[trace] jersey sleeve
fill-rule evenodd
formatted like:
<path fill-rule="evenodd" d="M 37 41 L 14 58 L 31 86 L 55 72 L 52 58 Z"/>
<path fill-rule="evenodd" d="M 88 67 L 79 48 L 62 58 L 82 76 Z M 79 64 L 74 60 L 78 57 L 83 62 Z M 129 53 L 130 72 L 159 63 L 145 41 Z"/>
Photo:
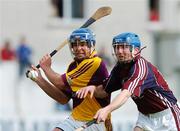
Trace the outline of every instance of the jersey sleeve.
<path fill-rule="evenodd" d="M 99 67 L 93 75 L 88 85 L 98 85 L 102 84 L 104 80 L 108 77 L 109 73 L 108 75 L 108 71 L 104 62 L 102 60 L 100 64 L 100 65 L 98 63 L 97 67 L 98 65 L 100 66 Z"/>
<path fill-rule="evenodd" d="M 136 96 L 140 96 L 141 94 L 141 87 L 145 80 L 147 75 L 147 64 L 144 59 L 138 59 L 138 60 L 134 66 L 131 77 L 126 81 L 125 82 L 123 85 L 122 89 L 126 89 L 130 92 Z"/>
<path fill-rule="evenodd" d="M 75 62 L 73 61 L 74 62 L 70 63 L 67 69 L 66 73 L 62 74 L 61 77 L 66 87 L 70 87 L 69 82 L 68 84 L 68 80 L 66 76 L 67 72 L 71 71 L 74 67 L 73 66 Z"/>
<path fill-rule="evenodd" d="M 66 73 L 65 73 L 61 75 L 61 77 L 66 87 L 67 85 L 69 87 L 68 81 L 67 81 L 66 77 Z"/>

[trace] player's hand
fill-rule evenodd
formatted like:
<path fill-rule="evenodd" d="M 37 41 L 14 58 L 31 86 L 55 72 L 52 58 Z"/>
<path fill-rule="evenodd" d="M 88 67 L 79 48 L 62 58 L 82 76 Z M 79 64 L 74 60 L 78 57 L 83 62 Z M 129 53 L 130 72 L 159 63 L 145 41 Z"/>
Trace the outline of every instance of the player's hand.
<path fill-rule="evenodd" d="M 98 110 L 94 117 L 95 120 L 96 118 L 97 122 L 97 123 L 104 122 L 106 121 L 104 120 L 106 120 L 108 116 L 111 111 L 110 112 L 109 106 L 107 106 L 103 108 L 99 110 Z"/>
<path fill-rule="evenodd" d="M 41 74 L 40 69 L 37 68 L 33 65 L 31 65 L 30 73 L 32 71 L 38 72 L 37 73 L 37 75 L 33 77 L 30 77 L 30 79 L 36 82 L 41 81 L 39 80 L 43 79 L 42 75 Z"/>
<path fill-rule="evenodd" d="M 43 70 L 47 70 L 47 69 L 51 68 L 51 62 L 52 64 L 51 57 L 49 54 L 47 54 L 41 58 L 39 62 L 40 66 Z"/>
<path fill-rule="evenodd" d="M 90 94 L 91 99 L 92 98 L 94 94 L 94 92 L 96 88 L 96 86 L 92 85 L 90 86 L 88 86 L 81 89 L 76 92 L 76 97 L 81 99 L 86 97 L 88 94 L 89 92 Z"/>

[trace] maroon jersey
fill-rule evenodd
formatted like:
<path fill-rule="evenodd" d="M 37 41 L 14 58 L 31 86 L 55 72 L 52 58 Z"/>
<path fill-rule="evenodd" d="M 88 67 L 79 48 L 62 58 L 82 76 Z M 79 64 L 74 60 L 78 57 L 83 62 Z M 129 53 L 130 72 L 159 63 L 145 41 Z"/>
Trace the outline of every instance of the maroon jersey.
<path fill-rule="evenodd" d="M 143 58 L 139 56 L 135 58 L 135 60 L 128 64 L 123 64 L 117 63 L 115 67 L 113 69 L 110 76 L 109 77 L 104 83 L 104 87 L 106 92 L 109 93 L 119 89 L 126 89 L 132 93 L 132 98 L 136 104 L 138 108 L 139 111 L 144 114 L 147 114 L 159 112 L 170 107 L 171 107 L 177 103 L 177 101 L 172 92 L 169 88 L 167 83 L 156 67 L 154 66 L 149 62 Z"/>

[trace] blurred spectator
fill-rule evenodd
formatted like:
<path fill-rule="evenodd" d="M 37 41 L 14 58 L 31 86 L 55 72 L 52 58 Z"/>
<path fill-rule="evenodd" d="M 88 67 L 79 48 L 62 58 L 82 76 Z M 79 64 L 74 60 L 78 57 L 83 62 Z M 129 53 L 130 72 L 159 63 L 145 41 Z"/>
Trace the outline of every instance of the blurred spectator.
<path fill-rule="evenodd" d="M 159 12 L 157 10 L 153 9 L 150 11 L 150 21 L 159 21 Z"/>
<path fill-rule="evenodd" d="M 102 59 L 109 68 L 112 64 L 110 57 L 106 54 L 106 51 L 105 46 L 101 46 L 99 53 L 98 51 L 98 55 L 101 59 L 102 57 Z"/>
<path fill-rule="evenodd" d="M 149 20 L 153 22 L 155 22 L 159 21 L 160 17 L 159 19 L 160 15 L 159 17 L 159 9 L 160 1 L 158 0 L 149 0 L 149 10 L 150 8 L 149 12 L 150 10 L 149 14 L 150 12 L 149 16 Z"/>
<path fill-rule="evenodd" d="M 19 76 L 21 77 L 23 74 L 24 76 L 25 70 L 26 69 L 31 66 L 31 56 L 32 52 L 31 48 L 27 45 L 26 40 L 25 36 L 24 38 L 23 36 L 20 40 L 19 46 L 17 48 L 16 54 L 17 52 L 17 57 L 19 65 Z"/>
<path fill-rule="evenodd" d="M 11 48 L 11 44 L 9 40 L 6 40 L 4 44 L 4 45 L 0 51 L 0 57 L 2 61 L 10 61 L 15 59 L 15 51 Z"/>
<path fill-rule="evenodd" d="M 51 3 L 54 9 L 54 15 L 59 17 L 63 17 L 63 0 L 51 0 Z"/>

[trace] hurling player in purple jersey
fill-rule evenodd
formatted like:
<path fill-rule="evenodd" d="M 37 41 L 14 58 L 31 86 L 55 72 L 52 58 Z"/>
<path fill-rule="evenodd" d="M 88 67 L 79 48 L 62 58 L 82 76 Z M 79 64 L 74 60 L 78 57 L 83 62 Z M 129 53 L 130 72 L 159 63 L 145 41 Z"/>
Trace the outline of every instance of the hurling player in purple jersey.
<path fill-rule="evenodd" d="M 172 91 L 170 90 L 168 85 L 161 74 L 156 67 L 149 62 L 140 55 L 141 49 L 141 43 L 138 36 L 139 35 L 129 32 L 126 33 L 123 33 L 118 35 L 113 38 L 113 42 L 112 44 L 114 53 L 118 61 L 112 70 L 109 78 L 105 81 L 103 85 L 95 86 L 88 86 L 82 89 L 77 92 L 77 96 L 80 98 L 84 98 L 88 93 L 97 97 L 104 97 L 114 91 L 121 89 L 121 93 L 107 106 L 97 111 L 96 115 L 94 117 L 98 122 L 106 120 L 108 114 L 117 109 L 121 107 L 127 101 L 130 96 L 136 104 L 139 112 L 139 114 L 134 131 L 142 131 L 146 130 L 151 131 L 180 131 L 180 109 L 177 103 L 177 100 L 174 95 Z"/>
<path fill-rule="evenodd" d="M 90 29 L 86 28 L 80 28 L 73 31 L 69 37 L 69 47 L 72 54 L 74 60 L 70 63 L 68 67 L 66 72 L 62 74 L 57 73 L 51 68 L 52 62 L 50 55 L 46 55 L 40 60 L 40 64 L 41 68 L 46 76 L 48 80 L 47 80 L 41 75 L 41 71 L 36 68 L 37 67 L 32 66 L 32 70 L 38 71 L 38 76 L 32 80 L 37 83 L 42 90 L 49 96 L 58 102 L 62 104 L 67 104 L 65 103 L 69 102 L 71 98 L 73 103 L 73 108 L 70 116 L 63 121 L 57 124 L 53 131 L 73 131 L 81 127 L 88 122 L 91 121 L 98 110 L 106 106 L 110 103 L 110 95 L 105 98 L 97 98 L 93 96 L 93 99 L 90 98 L 90 96 L 83 99 L 79 99 L 75 96 L 74 92 L 75 92 L 84 87 L 90 85 L 98 85 L 102 84 L 104 79 L 108 77 L 108 72 L 106 67 L 103 61 L 98 57 L 96 52 L 95 47 L 96 42 L 94 33 Z M 85 129 L 87 131 L 112 131 L 111 120 L 111 116 L 109 115 L 105 122 L 97 123 L 99 124 L 94 124 Z"/>

